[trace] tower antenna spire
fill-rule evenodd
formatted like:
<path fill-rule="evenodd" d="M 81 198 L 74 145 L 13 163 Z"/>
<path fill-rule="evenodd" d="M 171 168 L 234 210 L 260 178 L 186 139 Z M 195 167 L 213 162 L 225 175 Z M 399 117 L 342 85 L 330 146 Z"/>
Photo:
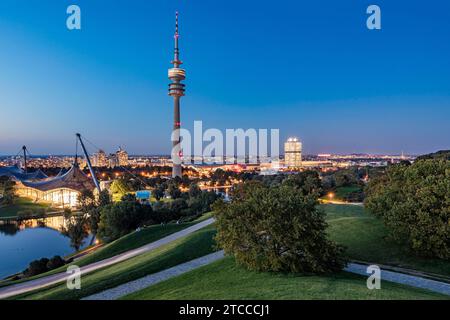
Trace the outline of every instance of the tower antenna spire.
<path fill-rule="evenodd" d="M 178 68 L 182 63 L 179 58 L 179 52 L 180 54 L 178 41 L 179 39 L 179 22 L 178 17 L 179 15 L 178 10 L 175 15 L 175 30 L 174 39 L 175 43 L 174 48 L 174 59 L 172 62 L 175 68 Z"/>

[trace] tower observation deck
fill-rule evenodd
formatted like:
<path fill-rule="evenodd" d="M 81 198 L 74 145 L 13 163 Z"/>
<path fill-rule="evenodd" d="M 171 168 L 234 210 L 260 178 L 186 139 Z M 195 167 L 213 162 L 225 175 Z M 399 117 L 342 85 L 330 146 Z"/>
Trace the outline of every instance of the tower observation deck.
<path fill-rule="evenodd" d="M 184 69 L 180 68 L 182 62 L 179 57 L 179 49 L 178 42 L 179 38 L 178 25 L 178 11 L 176 14 L 176 22 L 174 39 L 175 43 L 174 50 L 174 58 L 172 62 L 173 68 L 168 69 L 168 76 L 171 81 L 169 85 L 169 95 L 173 97 L 174 103 L 174 122 L 172 136 L 172 148 L 171 157 L 173 162 L 172 177 L 182 177 L 182 172 L 181 162 L 182 160 L 182 151 L 180 143 L 180 130 L 181 126 L 180 107 L 180 98 L 185 95 L 185 84 L 181 83 L 182 81 L 186 79 L 186 73 Z"/>

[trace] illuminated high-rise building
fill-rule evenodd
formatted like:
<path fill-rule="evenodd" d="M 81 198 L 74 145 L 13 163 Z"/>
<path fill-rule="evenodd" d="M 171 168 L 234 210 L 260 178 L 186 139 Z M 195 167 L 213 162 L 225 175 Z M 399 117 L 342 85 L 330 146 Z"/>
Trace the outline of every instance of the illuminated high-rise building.
<path fill-rule="evenodd" d="M 92 161 L 92 165 L 95 167 L 104 167 L 108 166 L 108 161 L 106 153 L 102 150 L 100 148 L 97 153 L 93 154 Z"/>
<path fill-rule="evenodd" d="M 180 141 L 180 130 L 181 126 L 180 113 L 180 98 L 185 95 L 185 84 L 181 83 L 186 77 L 186 73 L 184 69 L 180 68 L 182 62 L 179 57 L 179 51 L 178 42 L 179 38 L 178 25 L 178 11 L 176 14 L 176 23 L 174 39 L 175 43 L 174 58 L 172 62 L 173 68 L 169 69 L 168 74 L 169 79 L 172 81 L 169 85 L 169 95 L 173 97 L 174 103 L 174 122 L 172 136 L 172 148 L 171 155 L 173 164 L 172 177 L 182 177 L 182 172 L 181 162 L 182 158 L 182 151 Z"/>
<path fill-rule="evenodd" d="M 117 162 L 119 166 L 128 166 L 129 164 L 129 157 L 127 152 L 120 147 L 116 153 Z"/>
<path fill-rule="evenodd" d="M 296 168 L 301 167 L 302 163 L 302 144 L 299 139 L 294 137 L 290 137 L 285 143 L 285 166 L 292 168 Z"/>

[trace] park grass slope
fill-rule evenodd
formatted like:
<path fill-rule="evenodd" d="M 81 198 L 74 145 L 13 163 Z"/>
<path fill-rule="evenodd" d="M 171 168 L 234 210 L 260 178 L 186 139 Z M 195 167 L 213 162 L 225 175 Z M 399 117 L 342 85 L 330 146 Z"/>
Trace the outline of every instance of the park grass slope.
<path fill-rule="evenodd" d="M 343 299 L 347 300 L 360 299 L 366 300 L 370 299 L 446 299 L 446 296 L 422 290 L 383 281 L 381 290 L 369 290 L 366 286 L 366 278 L 344 272 L 326 276 L 311 276 L 291 274 L 252 272 L 236 265 L 233 258 L 226 258 L 218 261 L 185 274 L 165 281 L 124 297 L 123 300 L 179 300 L 183 299 L 196 300 L 226 299 L 251 300 L 284 300 Z"/>

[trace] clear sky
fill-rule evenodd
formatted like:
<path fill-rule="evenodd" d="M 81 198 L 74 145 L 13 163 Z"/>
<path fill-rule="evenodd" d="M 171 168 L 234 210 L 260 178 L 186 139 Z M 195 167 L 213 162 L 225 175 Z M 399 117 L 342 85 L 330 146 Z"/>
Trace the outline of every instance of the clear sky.
<path fill-rule="evenodd" d="M 426 153 L 450 147 L 450 2 L 446 0 L 411 1 L 373 0 L 311 1 L 213 0 L 113 0 L 1 0 L 0 8 L 0 154 L 15 154 L 25 143 L 33 154 L 54 154 L 73 153 L 75 146 L 74 133 L 80 132 L 97 145 L 112 153 L 120 144 L 133 154 L 169 153 L 173 110 L 171 98 L 167 96 L 167 73 L 173 53 L 174 11 L 180 10 L 181 57 L 187 70 L 187 95 L 182 102 L 182 125 L 191 129 L 194 120 L 202 120 L 205 128 L 279 128 L 282 140 L 291 135 L 301 137 L 306 153 L 339 153 L 362 152 L 385 153 Z M 380 5 L 382 12 L 382 31 L 371 31 L 366 28 L 366 8 L 371 4 Z M 66 27 L 66 9 L 71 4 L 78 4 L 82 11 L 82 31 L 69 31 Z"/>

